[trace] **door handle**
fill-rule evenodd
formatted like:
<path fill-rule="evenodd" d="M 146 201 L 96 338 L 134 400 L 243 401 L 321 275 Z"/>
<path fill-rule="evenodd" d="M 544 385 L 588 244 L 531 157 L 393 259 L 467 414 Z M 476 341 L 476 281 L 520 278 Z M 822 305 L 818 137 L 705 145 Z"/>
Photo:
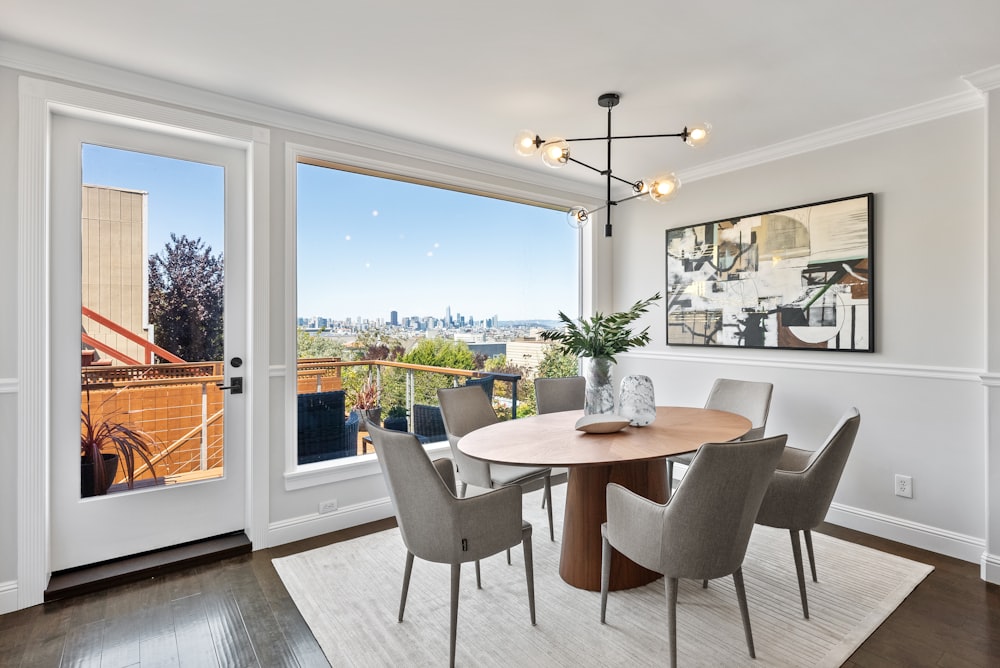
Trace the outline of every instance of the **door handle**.
<path fill-rule="evenodd" d="M 225 385 L 221 382 L 215 385 L 221 390 L 230 390 L 232 394 L 243 394 L 243 377 L 234 377 L 230 379 L 230 385 Z"/>

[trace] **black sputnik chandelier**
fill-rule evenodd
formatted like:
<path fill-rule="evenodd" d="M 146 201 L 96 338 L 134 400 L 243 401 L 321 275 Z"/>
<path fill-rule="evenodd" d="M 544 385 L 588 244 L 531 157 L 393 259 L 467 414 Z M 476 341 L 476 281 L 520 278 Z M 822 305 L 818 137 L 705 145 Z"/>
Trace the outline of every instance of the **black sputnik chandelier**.
<path fill-rule="evenodd" d="M 606 209 L 605 237 L 612 237 L 611 207 L 646 195 L 656 202 L 664 202 L 673 198 L 682 184 L 675 173 L 667 173 L 649 180 L 628 181 L 612 173 L 612 144 L 613 140 L 678 137 L 693 148 L 703 145 L 708 141 L 711 125 L 703 123 L 685 127 L 682 132 L 671 133 L 613 136 L 612 131 L 612 109 L 620 103 L 619 93 L 606 93 L 599 96 L 597 105 L 607 109 L 607 132 L 606 136 L 563 139 L 559 137 L 543 139 L 533 131 L 521 131 L 515 136 L 514 146 L 517 153 L 525 157 L 541 154 L 542 160 L 548 167 L 559 168 L 569 163 L 574 163 L 601 174 L 606 180 L 606 196 L 604 205 L 594 209 L 577 206 L 572 207 L 567 214 L 567 220 L 572 227 L 579 228 L 585 225 L 594 213 Z M 569 144 L 573 142 L 584 142 L 605 140 L 607 147 L 606 169 L 600 169 L 572 157 Z M 632 194 L 617 200 L 612 199 L 612 180 L 631 186 Z"/>

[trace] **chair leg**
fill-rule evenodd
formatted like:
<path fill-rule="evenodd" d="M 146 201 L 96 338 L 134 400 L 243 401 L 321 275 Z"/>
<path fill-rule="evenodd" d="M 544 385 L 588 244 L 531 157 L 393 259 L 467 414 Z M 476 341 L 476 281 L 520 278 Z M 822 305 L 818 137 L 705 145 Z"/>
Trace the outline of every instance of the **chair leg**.
<path fill-rule="evenodd" d="M 677 664 L 677 645 L 676 622 L 676 612 L 678 593 L 678 586 L 679 582 L 677 578 L 666 577 L 665 581 L 667 612 L 668 637 L 670 656 L 670 664 L 671 668 L 676 668 Z"/>
<path fill-rule="evenodd" d="M 405 605 L 407 597 L 409 584 L 414 560 L 414 555 L 408 551 L 405 564 L 404 575 L 398 614 L 398 622 L 402 622 L 403 620 Z"/>
<path fill-rule="evenodd" d="M 510 565 L 512 564 L 511 557 L 511 552 L 509 548 L 506 551 L 507 562 L 509 566 Z"/>
<path fill-rule="evenodd" d="M 451 565 L 451 597 L 450 620 L 450 667 L 454 668 L 455 662 L 458 610 L 461 563 Z"/>
<path fill-rule="evenodd" d="M 741 567 L 733 573 L 734 584 L 737 595 L 744 628 L 750 658 L 756 658 L 748 609 L 744 584 Z"/>
<path fill-rule="evenodd" d="M 551 483 L 550 476 L 545 476 L 544 481 L 544 499 L 547 500 L 547 510 L 550 535 L 550 540 L 554 542 L 554 536 L 553 513 L 551 499 Z"/>
<path fill-rule="evenodd" d="M 809 559 L 812 578 L 814 582 L 818 582 L 817 578 L 811 533 L 808 529 L 803 531 L 804 534 L 808 557 Z"/>
<path fill-rule="evenodd" d="M 466 494 L 467 487 L 467 483 L 459 479 L 458 484 L 458 498 L 465 498 Z"/>
<path fill-rule="evenodd" d="M 668 490 L 673 490 L 673 462 L 669 458 L 666 460 L 667 470 L 667 482 Z"/>
<path fill-rule="evenodd" d="M 802 560 L 801 547 L 799 537 L 799 532 L 796 530 L 790 530 L 793 555 L 800 592 L 803 614 L 805 619 L 809 619 L 806 589 Z"/>
<path fill-rule="evenodd" d="M 529 528 L 522 532 L 522 546 L 524 555 L 526 580 L 527 586 L 531 624 L 536 625 L 534 588 L 533 567 L 533 561 L 531 537 L 531 529 Z"/>
<path fill-rule="evenodd" d="M 606 611 L 610 577 L 612 549 L 606 535 L 602 535 L 602 556 L 601 579 L 601 597 L 600 620 L 602 624 L 606 623 Z"/>
<path fill-rule="evenodd" d="M 481 584 L 480 561 L 476 559 L 475 564 L 475 569 L 476 577 L 477 589 L 482 589 Z"/>
<path fill-rule="evenodd" d="M 703 589 L 707 589 L 708 587 L 708 580 L 706 579 L 704 580 L 703 581 Z"/>

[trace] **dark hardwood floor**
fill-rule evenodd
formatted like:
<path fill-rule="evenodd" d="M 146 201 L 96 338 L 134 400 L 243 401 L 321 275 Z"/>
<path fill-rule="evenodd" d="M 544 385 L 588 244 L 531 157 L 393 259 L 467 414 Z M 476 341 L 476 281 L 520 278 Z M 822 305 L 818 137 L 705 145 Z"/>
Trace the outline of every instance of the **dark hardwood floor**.
<path fill-rule="evenodd" d="M 394 520 L 384 521 L 169 574 L 0 616 L 0 667 L 98 666 L 105 668 L 132 666 L 328 666 L 320 649 L 271 565 L 271 559 L 394 526 Z M 895 666 L 1000 666 L 1000 587 L 982 582 L 975 565 L 831 525 L 823 525 L 822 532 L 933 565 L 935 570 L 845 664 L 850 667 Z M 822 555 L 818 555 L 818 567 L 822 578 Z"/>

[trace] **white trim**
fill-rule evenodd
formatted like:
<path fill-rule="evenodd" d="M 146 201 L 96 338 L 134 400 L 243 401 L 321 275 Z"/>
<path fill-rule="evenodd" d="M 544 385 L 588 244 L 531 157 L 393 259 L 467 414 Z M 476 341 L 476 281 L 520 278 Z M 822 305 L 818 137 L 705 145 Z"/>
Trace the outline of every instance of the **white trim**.
<path fill-rule="evenodd" d="M 49 492 L 48 486 L 49 422 L 49 327 L 48 202 L 48 147 L 49 114 L 46 99 L 28 79 L 19 80 L 18 257 L 18 376 L 21 380 L 17 412 L 17 555 L 18 609 L 42 603 L 49 576 L 48 534 Z"/>
<path fill-rule="evenodd" d="M 984 539 L 944 530 L 939 528 L 833 502 L 826 517 L 827 522 L 941 554 L 974 563 L 979 563 L 984 553 L 985 543 Z"/>
<path fill-rule="evenodd" d="M 381 468 L 374 453 L 341 459 L 296 466 L 284 472 L 285 490 L 296 490 L 361 478 L 381 475 Z M 424 448 L 431 459 L 441 456 L 450 456 L 450 447 L 446 441 L 430 444 Z"/>
<path fill-rule="evenodd" d="M 330 513 L 323 514 L 315 513 L 271 523 L 268 528 L 268 540 L 271 547 L 314 537 L 322 534 L 357 526 L 394 516 L 394 512 L 389 498 L 385 497 L 360 504 L 346 507 Z"/>
<path fill-rule="evenodd" d="M 961 78 L 980 91 L 984 92 L 995 89 L 1000 88 L 1000 65 L 996 65 L 972 73 Z"/>
<path fill-rule="evenodd" d="M 0 394 L 16 394 L 20 389 L 20 384 L 18 378 L 0 378 Z"/>
<path fill-rule="evenodd" d="M 894 130 L 981 108 L 985 105 L 982 95 L 975 91 L 970 91 L 926 102 L 846 124 L 826 129 L 807 135 L 718 160 L 678 173 L 681 182 L 691 182 L 834 146 Z"/>
<path fill-rule="evenodd" d="M 984 552 L 980 561 L 981 567 L 981 579 L 992 584 L 1000 584 L 1000 555 L 994 555 Z"/>
<path fill-rule="evenodd" d="M 0 615 L 6 614 L 14 611 L 18 609 L 18 585 L 17 581 L 9 581 L 5 582 L 0 582 Z"/>
<path fill-rule="evenodd" d="M 644 350 L 625 353 L 619 357 L 700 364 L 806 370 L 819 372 L 861 374 L 981 383 L 985 385 L 1000 384 L 1000 376 L 990 376 L 981 369 L 961 367 L 942 367 L 923 365 L 885 364 L 859 362 L 841 359 L 842 353 L 830 353 L 839 358 L 834 361 L 822 353 L 815 353 L 815 361 L 810 360 L 769 357 L 764 353 L 750 357 L 743 357 L 750 352 L 741 349 L 739 357 L 714 353 L 708 354 L 695 353 L 661 352 Z"/>
<path fill-rule="evenodd" d="M 269 377 L 274 378 L 283 378 L 287 373 L 287 366 L 283 364 L 271 364 L 268 368 L 268 373 Z"/>
<path fill-rule="evenodd" d="M 19 81 L 18 258 L 20 267 L 18 289 L 18 399 L 17 586 L 18 608 L 41 604 L 49 575 L 49 464 L 50 442 L 49 397 L 50 393 L 49 242 L 50 224 L 48 170 L 49 134 L 53 112 L 92 118 L 95 111 L 125 119 L 126 125 L 145 126 L 152 124 L 174 128 L 177 133 L 224 145 L 237 145 L 247 152 L 248 176 L 257 184 L 267 185 L 267 130 L 236 122 L 59 83 L 20 76 Z M 248 461 L 246 487 L 264 494 L 247 507 L 247 527 L 252 537 L 264 535 L 268 513 L 266 439 L 267 411 L 248 410 L 247 460 L 265 454 L 256 468 Z M 265 235 L 252 246 L 260 253 L 267 253 L 267 188 L 262 196 L 258 193 L 250 203 L 248 237 L 259 231 Z M 257 336 L 250 335 L 254 353 L 264 357 L 253 369 L 266 369 L 268 344 L 265 312 L 256 314 L 264 324 Z M 253 395 L 255 408 L 266 404 L 268 391 L 264 377 L 253 377 L 261 371 L 248 371 L 251 391 L 259 379 L 261 386 Z M 268 276 L 265 263 L 263 271 L 248 282 L 248 289 L 264 288 L 261 298 L 266 300 Z"/>

